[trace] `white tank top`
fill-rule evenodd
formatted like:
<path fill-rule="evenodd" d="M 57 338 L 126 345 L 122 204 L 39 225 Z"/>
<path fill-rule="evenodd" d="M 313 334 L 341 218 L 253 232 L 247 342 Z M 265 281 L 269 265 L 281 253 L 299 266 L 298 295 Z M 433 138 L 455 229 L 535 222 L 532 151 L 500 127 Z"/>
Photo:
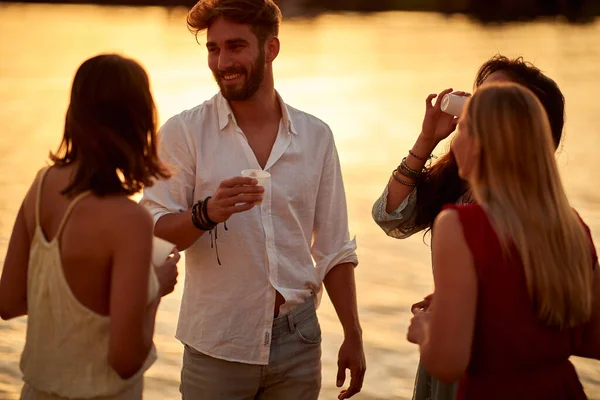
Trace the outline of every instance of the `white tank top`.
<path fill-rule="evenodd" d="M 48 169 L 44 169 L 39 175 L 38 189 L 35 210 L 35 233 L 31 243 L 28 270 L 27 296 L 28 314 L 26 341 L 20 364 L 26 384 L 35 390 L 62 397 L 73 398 L 87 398 L 113 396 L 125 391 L 140 381 L 145 370 L 149 368 L 156 359 L 156 349 L 153 345 L 144 365 L 136 375 L 126 380 L 121 379 L 108 363 L 108 349 L 110 317 L 98 314 L 81 304 L 74 296 L 65 278 L 61 261 L 59 240 L 65 224 L 72 210 L 80 200 L 90 193 L 80 193 L 69 205 L 54 238 L 48 242 L 40 226 L 40 203 L 43 180 Z M 149 282 L 149 304 L 159 295 L 159 282 L 152 267 Z"/>

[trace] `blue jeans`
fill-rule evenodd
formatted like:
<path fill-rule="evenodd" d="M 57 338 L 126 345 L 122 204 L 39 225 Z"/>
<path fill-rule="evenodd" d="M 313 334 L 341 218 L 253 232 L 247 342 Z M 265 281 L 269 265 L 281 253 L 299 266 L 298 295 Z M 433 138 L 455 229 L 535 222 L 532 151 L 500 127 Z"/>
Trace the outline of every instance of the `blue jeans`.
<path fill-rule="evenodd" d="M 185 344 L 180 390 L 183 400 L 318 400 L 321 384 L 321 332 L 314 305 L 314 301 L 312 297 L 286 315 L 276 318 L 273 323 L 269 365 L 254 365 L 228 361 L 210 357 Z"/>
<path fill-rule="evenodd" d="M 455 400 L 458 386 L 458 382 L 454 383 L 444 383 L 431 376 L 425 369 L 421 363 L 419 362 L 413 395 L 413 400 Z"/>

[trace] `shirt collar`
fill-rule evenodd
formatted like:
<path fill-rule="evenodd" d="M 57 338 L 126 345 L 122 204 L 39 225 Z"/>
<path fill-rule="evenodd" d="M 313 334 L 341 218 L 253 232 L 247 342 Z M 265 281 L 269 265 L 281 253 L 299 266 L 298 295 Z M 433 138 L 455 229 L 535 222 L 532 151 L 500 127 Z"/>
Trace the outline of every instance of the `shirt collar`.
<path fill-rule="evenodd" d="M 219 125 L 220 132 L 221 130 L 222 132 L 231 120 L 237 127 L 237 123 L 234 116 L 228 101 L 222 96 L 221 92 L 219 92 L 216 97 L 216 101 Z M 288 107 L 283 100 L 277 91 L 275 92 L 281 108 L 282 114 L 282 119 L 284 123 L 284 126 L 289 133 L 298 134 L 293 124 Z"/>

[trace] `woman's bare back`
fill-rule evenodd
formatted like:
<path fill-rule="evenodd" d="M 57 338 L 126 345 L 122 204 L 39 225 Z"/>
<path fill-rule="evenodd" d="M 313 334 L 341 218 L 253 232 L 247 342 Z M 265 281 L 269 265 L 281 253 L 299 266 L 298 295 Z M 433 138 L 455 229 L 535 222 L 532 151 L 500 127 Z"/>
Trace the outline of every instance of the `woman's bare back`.
<path fill-rule="evenodd" d="M 112 256 L 115 245 L 115 231 L 126 229 L 127 221 L 135 221 L 136 214 L 148 213 L 137 204 L 123 195 L 100 197 L 90 194 L 76 204 L 64 224 L 60 237 L 56 238 L 59 226 L 72 199 L 61 194 L 62 190 L 67 187 L 75 168 L 69 167 L 53 167 L 47 172 L 41 189 L 40 214 L 40 226 L 43 235 L 48 242 L 58 240 L 60 244 L 60 252 L 64 276 L 75 298 L 84 306 L 101 315 L 109 315 L 112 263 Z M 35 231 L 35 208 L 38 186 L 34 183 L 26 199 L 24 211 L 30 238 L 33 238 Z"/>

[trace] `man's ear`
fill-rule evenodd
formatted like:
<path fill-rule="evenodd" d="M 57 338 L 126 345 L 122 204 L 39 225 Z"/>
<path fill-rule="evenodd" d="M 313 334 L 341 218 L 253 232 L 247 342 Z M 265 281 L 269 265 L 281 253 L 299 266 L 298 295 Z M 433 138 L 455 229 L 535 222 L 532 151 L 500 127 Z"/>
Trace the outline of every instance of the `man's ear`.
<path fill-rule="evenodd" d="M 265 45 L 265 60 L 268 64 L 269 63 L 273 62 L 278 55 L 280 50 L 280 42 L 278 38 L 278 37 L 273 36 L 266 40 Z"/>

